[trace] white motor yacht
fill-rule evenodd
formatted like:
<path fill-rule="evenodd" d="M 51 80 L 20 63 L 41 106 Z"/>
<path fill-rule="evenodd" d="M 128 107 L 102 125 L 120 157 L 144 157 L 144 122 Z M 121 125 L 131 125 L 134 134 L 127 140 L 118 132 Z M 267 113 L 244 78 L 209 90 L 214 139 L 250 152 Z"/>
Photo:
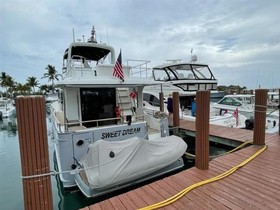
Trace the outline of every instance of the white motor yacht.
<path fill-rule="evenodd" d="M 197 63 L 197 57 L 193 56 L 191 62 L 183 62 L 180 60 L 173 60 L 169 63 L 153 67 L 153 76 L 154 80 L 163 82 L 164 84 L 146 87 L 144 90 L 144 101 L 146 113 L 152 115 L 159 110 L 160 103 L 159 98 L 159 94 L 161 91 L 164 95 L 165 105 L 164 109 L 166 113 L 168 113 L 166 104 L 167 102 L 167 98 L 174 92 L 179 92 L 180 104 L 180 115 L 181 119 L 195 121 L 195 113 L 192 113 L 192 105 L 196 96 L 196 92 L 200 90 L 210 90 L 216 97 L 219 93 L 217 90 L 217 84 L 218 82 L 207 64 Z M 233 115 L 233 113 L 223 113 L 219 114 L 209 107 L 210 111 L 210 123 L 229 127 L 244 128 L 246 118 L 242 115 Z"/>
<path fill-rule="evenodd" d="M 12 99 L 1 97 L 0 100 L 0 119 L 3 118 L 7 118 L 16 114 L 16 109 Z"/>
<path fill-rule="evenodd" d="M 213 103 L 212 106 L 216 111 L 217 113 L 226 112 L 224 111 L 233 112 L 236 110 L 247 118 L 245 122 L 245 127 L 248 129 L 253 129 L 254 125 L 254 119 L 253 121 L 254 116 L 255 102 L 255 95 L 251 94 L 233 94 L 229 95 L 225 95 L 221 100 L 216 103 Z M 278 132 L 279 128 L 278 123 L 279 125 L 279 110 L 275 109 L 273 109 L 267 110 L 266 125 L 266 132 L 269 133 L 274 133 Z"/>
<path fill-rule="evenodd" d="M 60 179 L 65 189 L 76 186 L 88 197 L 96 197 L 170 172 L 182 168 L 184 164 L 181 157 L 187 149 L 187 145 L 181 138 L 169 135 L 168 119 L 163 117 L 157 118 L 145 114 L 143 109 L 143 90 L 145 86 L 160 84 L 152 79 L 129 76 L 131 68 L 127 65 L 122 67 L 121 58 L 121 52 L 116 62 L 114 48 L 105 44 L 98 44 L 95 39 L 95 31 L 93 27 L 91 36 L 88 42 L 72 42 L 63 55 L 62 80 L 57 82 L 62 88 L 62 97 L 51 104 L 51 117 L 55 140 L 55 160 Z M 132 90 L 137 90 L 137 96 L 131 97 Z"/>

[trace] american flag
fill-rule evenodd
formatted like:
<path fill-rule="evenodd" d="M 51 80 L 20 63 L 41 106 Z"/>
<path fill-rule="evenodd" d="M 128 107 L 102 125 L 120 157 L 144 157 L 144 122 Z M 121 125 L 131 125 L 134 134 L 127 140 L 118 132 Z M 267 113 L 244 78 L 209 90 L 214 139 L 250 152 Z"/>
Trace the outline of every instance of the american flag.
<path fill-rule="evenodd" d="M 124 81 L 124 75 L 122 67 L 122 63 L 121 50 L 119 54 L 119 55 L 114 67 L 113 72 L 113 76 L 120 78 L 122 81 L 123 83 Z"/>
<path fill-rule="evenodd" d="M 236 119 L 236 126 L 238 126 L 238 107 L 237 107 L 233 114 L 233 117 L 237 118 Z"/>

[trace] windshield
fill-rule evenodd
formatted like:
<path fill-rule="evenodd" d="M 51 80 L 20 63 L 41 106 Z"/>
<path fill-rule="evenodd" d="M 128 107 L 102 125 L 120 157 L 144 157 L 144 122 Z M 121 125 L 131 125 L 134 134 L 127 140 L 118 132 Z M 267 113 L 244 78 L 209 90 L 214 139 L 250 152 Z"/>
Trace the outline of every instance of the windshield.
<path fill-rule="evenodd" d="M 153 70 L 154 75 L 154 79 L 159 81 L 176 80 L 182 80 L 182 79 L 186 80 L 191 79 L 215 79 L 210 70 L 207 66 L 203 65 L 189 64 L 178 64 L 180 65 L 169 66 L 164 68 L 156 69 Z"/>
<path fill-rule="evenodd" d="M 196 76 L 200 79 L 212 79 L 212 75 L 210 69 L 209 70 L 208 66 L 195 65 L 191 66 L 193 67 L 193 70 Z"/>

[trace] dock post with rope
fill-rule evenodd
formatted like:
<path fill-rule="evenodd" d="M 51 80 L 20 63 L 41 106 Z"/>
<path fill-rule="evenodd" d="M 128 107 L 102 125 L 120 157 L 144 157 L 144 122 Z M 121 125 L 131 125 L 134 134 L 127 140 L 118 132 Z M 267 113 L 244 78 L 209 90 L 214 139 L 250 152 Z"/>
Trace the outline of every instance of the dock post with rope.
<path fill-rule="evenodd" d="M 41 174 L 49 173 L 50 171 L 48 148 L 48 144 L 46 124 L 45 99 L 41 96 L 20 96 L 16 98 L 17 121 L 18 125 L 18 133 L 20 152 L 22 172 L 22 178 L 24 198 L 24 209 L 29 210 L 53 210 L 51 184 L 51 179 L 50 175 L 36 177 L 36 175 Z"/>
<path fill-rule="evenodd" d="M 196 110 L 196 129 L 195 150 L 195 166 L 199 169 L 203 170 L 207 170 L 209 167 L 209 118 L 210 110 L 206 107 L 210 107 L 210 91 L 197 91 L 196 96 L 197 109 Z"/>

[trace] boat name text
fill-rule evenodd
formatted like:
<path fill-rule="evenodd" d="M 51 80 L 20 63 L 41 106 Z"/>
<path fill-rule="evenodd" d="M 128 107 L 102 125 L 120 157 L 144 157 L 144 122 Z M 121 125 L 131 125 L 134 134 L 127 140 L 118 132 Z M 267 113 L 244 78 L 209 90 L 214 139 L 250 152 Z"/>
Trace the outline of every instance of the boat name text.
<path fill-rule="evenodd" d="M 108 132 L 102 133 L 101 138 L 102 139 L 114 138 L 116 137 L 128 135 L 139 133 L 141 129 L 140 127 L 136 128 L 133 128 L 121 130 L 114 131 L 112 132 Z"/>

